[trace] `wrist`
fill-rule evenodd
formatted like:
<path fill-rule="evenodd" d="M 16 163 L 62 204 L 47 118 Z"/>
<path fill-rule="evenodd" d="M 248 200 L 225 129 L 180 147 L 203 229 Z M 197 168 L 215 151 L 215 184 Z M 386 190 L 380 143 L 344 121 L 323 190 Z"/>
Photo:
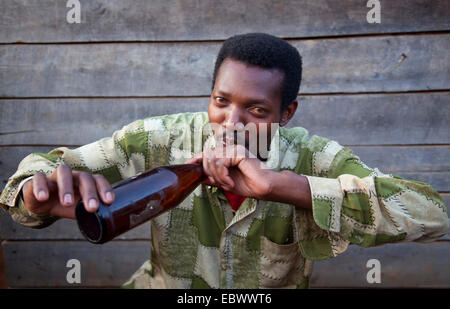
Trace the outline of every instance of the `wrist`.
<path fill-rule="evenodd" d="M 283 182 L 287 181 L 286 180 L 286 176 L 285 171 L 278 171 L 268 170 L 268 172 L 265 178 L 267 182 L 267 186 L 266 184 L 267 189 L 264 195 L 261 199 L 269 201 L 277 201 L 280 197 L 280 190 L 283 186 Z"/>
<path fill-rule="evenodd" d="M 265 189 L 261 195 L 258 199 L 263 200 L 269 201 L 274 199 L 277 185 L 277 183 L 279 180 L 280 176 L 279 172 L 268 169 L 266 175 L 263 177 L 265 182 Z"/>
<path fill-rule="evenodd" d="M 294 205 L 299 208 L 312 209 L 312 204 L 311 193 L 307 177 L 300 175 L 288 170 L 284 170 L 279 172 L 271 171 L 273 174 L 269 175 L 268 179 L 269 179 L 268 191 L 264 198 L 266 200 L 283 203 Z"/>

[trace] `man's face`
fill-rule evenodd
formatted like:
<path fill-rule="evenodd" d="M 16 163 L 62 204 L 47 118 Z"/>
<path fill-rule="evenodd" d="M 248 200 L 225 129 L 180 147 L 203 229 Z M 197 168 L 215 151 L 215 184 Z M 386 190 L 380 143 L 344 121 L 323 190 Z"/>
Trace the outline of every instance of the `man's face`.
<path fill-rule="evenodd" d="M 222 64 L 216 77 L 214 88 L 211 94 L 208 109 L 209 119 L 211 123 L 221 125 L 217 127 L 225 129 L 233 130 L 236 124 L 240 123 L 245 126 L 251 123 L 255 124 L 259 137 L 261 124 L 268 124 L 268 132 L 270 132 L 270 123 L 279 123 L 282 115 L 280 110 L 282 100 L 281 89 L 281 85 L 283 78 L 283 73 L 275 69 L 266 69 L 255 66 L 250 66 L 242 62 L 226 58 Z M 270 143 L 271 136 L 269 136 L 268 143 Z"/>

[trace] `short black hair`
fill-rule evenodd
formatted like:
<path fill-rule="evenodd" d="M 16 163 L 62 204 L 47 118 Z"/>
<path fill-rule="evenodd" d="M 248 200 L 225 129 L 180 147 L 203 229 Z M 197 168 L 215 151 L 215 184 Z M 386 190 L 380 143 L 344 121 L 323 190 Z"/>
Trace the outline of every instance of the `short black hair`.
<path fill-rule="evenodd" d="M 299 91 L 302 73 L 302 59 L 300 54 L 295 47 L 280 38 L 264 33 L 250 33 L 232 36 L 224 42 L 218 54 L 215 64 L 212 85 L 213 90 L 220 66 L 227 57 L 247 64 L 269 69 L 277 69 L 284 73 L 282 85 L 282 94 L 281 111 L 284 111 L 292 101 L 296 100 Z"/>

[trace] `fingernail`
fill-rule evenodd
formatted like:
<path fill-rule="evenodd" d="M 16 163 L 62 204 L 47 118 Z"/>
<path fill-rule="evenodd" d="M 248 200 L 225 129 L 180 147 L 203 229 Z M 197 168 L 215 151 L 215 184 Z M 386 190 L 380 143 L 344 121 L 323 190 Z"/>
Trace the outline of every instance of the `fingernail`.
<path fill-rule="evenodd" d="M 95 209 L 97 206 L 97 201 L 94 199 L 90 199 L 88 203 L 88 207 L 91 209 Z"/>
<path fill-rule="evenodd" d="M 67 204 L 72 204 L 72 198 L 71 194 L 65 194 L 64 197 L 64 203 Z"/>
<path fill-rule="evenodd" d="M 38 192 L 38 196 L 40 200 L 48 198 L 47 197 L 47 193 L 44 191 L 42 190 Z"/>
<path fill-rule="evenodd" d="M 106 198 L 108 201 L 112 201 L 113 199 L 112 193 L 111 192 L 107 192 L 106 194 Z"/>

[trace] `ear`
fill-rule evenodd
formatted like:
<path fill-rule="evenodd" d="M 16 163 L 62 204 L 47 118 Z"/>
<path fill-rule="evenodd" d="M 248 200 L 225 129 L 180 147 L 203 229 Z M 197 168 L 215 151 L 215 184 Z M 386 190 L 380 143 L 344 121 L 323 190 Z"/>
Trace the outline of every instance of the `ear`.
<path fill-rule="evenodd" d="M 294 101 L 292 101 L 286 109 L 282 112 L 280 121 L 279 125 L 282 127 L 286 125 L 291 119 L 294 115 L 298 106 L 298 101 L 296 100 Z"/>

